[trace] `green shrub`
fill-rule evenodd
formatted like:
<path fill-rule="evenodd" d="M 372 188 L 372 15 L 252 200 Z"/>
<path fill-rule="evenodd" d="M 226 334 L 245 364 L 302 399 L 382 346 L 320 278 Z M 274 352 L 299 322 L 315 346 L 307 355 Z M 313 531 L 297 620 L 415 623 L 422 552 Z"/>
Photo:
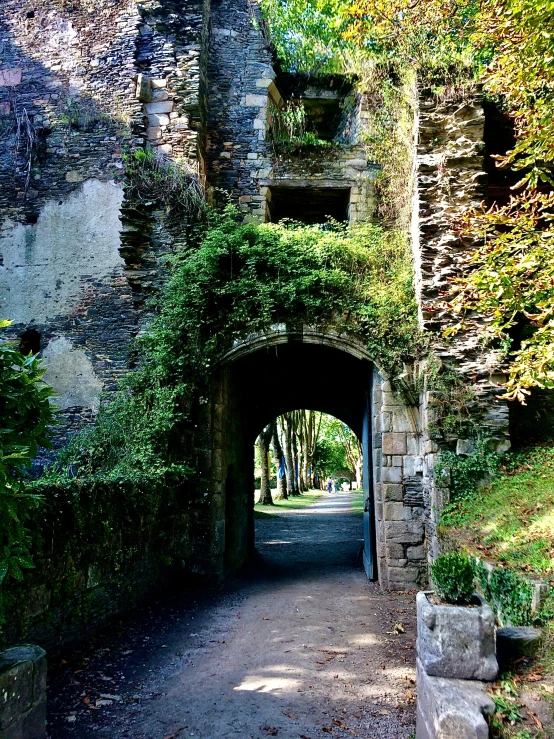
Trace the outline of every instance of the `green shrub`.
<path fill-rule="evenodd" d="M 234 343 L 254 332 L 268 331 L 276 323 L 313 325 L 321 328 L 345 325 L 365 345 L 384 373 L 392 376 L 421 349 L 408 243 L 402 234 L 368 223 L 345 225 L 329 222 L 325 227 L 296 224 L 242 224 L 240 214 L 231 206 L 222 215 L 213 214 L 202 244 L 170 259 L 171 279 L 156 299 L 159 312 L 135 342 L 137 366 L 124 380 L 118 397 L 103 410 L 95 429 L 78 434 L 59 460 L 62 474 L 125 476 L 144 473 L 192 475 L 196 408 L 208 394 L 211 369 Z"/>
<path fill-rule="evenodd" d="M 24 356 L 14 347 L 14 342 L 2 340 L 0 344 L 0 576 L 0 584 L 7 576 L 21 581 L 23 576 L 22 569 L 33 567 L 29 553 L 30 537 L 26 523 L 40 499 L 24 483 L 25 472 L 40 446 L 48 446 L 49 432 L 48 428 L 54 420 L 50 399 L 53 390 L 41 381 L 46 367 L 34 355 Z M 1 320 L 0 329 L 10 325 L 10 321 Z"/>
<path fill-rule="evenodd" d="M 495 567 L 490 574 L 482 562 L 478 562 L 475 567 L 476 576 L 485 598 L 490 603 L 502 620 L 513 626 L 531 625 L 536 620 L 540 620 L 540 616 L 534 617 L 532 610 L 533 588 L 532 584 L 511 570 Z"/>
<path fill-rule="evenodd" d="M 431 573 L 435 588 L 440 597 L 448 603 L 464 605 L 468 604 L 474 592 L 474 566 L 471 560 L 467 555 L 457 552 L 453 552 L 436 558 L 431 567 Z"/>

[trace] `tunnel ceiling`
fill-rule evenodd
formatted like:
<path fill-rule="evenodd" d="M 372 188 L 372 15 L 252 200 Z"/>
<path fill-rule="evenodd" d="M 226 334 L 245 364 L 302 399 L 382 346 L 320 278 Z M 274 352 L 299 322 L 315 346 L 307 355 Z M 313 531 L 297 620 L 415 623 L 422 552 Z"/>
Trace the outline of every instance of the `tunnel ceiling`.
<path fill-rule="evenodd" d="M 370 388 L 372 365 L 369 361 L 356 358 L 342 351 L 327 346 L 291 342 L 257 351 L 231 362 L 227 366 L 236 412 L 240 414 L 240 424 L 252 442 L 261 429 L 277 416 L 289 411 L 303 408 L 325 412 L 342 420 L 360 437 L 361 433 L 366 391 Z"/>

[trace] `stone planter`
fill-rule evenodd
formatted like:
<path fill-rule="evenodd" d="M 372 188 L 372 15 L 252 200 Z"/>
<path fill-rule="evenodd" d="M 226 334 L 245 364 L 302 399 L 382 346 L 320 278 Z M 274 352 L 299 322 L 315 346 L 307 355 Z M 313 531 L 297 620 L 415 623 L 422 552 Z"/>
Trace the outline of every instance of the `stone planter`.
<path fill-rule="evenodd" d="M 479 595 L 474 596 L 475 606 L 434 605 L 429 599 L 432 591 L 418 593 L 416 601 L 417 611 L 417 649 L 420 662 L 427 675 L 438 677 L 472 680 L 494 680 L 498 673 L 498 665 L 495 652 L 495 618 L 492 610 Z"/>

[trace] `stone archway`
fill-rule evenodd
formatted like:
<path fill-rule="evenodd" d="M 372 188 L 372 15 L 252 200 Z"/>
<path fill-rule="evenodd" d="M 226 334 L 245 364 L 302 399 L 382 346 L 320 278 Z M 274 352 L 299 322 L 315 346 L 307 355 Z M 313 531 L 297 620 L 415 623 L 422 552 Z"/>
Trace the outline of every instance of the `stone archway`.
<path fill-rule="evenodd" d="M 362 344 L 349 335 L 332 330 L 319 331 L 311 327 L 289 328 L 277 325 L 271 332 L 253 335 L 238 343 L 223 357 L 214 373 L 209 408 L 210 423 L 209 486 L 211 499 L 212 563 L 220 577 L 243 564 L 254 550 L 253 496 L 253 444 L 261 428 L 277 416 L 290 410 L 310 408 L 331 414 L 348 424 L 359 437 L 366 439 L 365 477 L 368 484 L 370 536 L 375 575 L 385 587 L 414 587 L 425 578 L 423 502 L 423 479 L 418 468 L 420 433 L 410 420 L 413 416 L 395 398 Z"/>

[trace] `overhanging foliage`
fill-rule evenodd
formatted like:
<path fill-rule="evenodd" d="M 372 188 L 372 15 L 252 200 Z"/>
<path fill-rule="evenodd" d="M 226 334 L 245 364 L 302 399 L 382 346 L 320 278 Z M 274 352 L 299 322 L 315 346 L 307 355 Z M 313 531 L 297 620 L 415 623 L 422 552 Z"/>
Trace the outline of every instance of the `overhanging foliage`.
<path fill-rule="evenodd" d="M 415 355 L 419 340 L 411 260 L 406 238 L 398 232 L 387 232 L 372 224 L 309 226 L 294 224 L 243 224 L 237 211 L 231 206 L 221 215 L 212 214 L 212 224 L 199 247 L 173 259 L 173 276 L 157 300 L 159 313 L 135 344 L 140 366 L 126 378 L 118 398 L 102 412 L 97 427 L 75 438 L 57 466 L 67 474 L 76 464 L 79 474 L 137 475 L 142 473 L 185 476 L 192 471 L 186 448 L 194 433 L 193 406 L 207 390 L 212 367 L 237 339 L 268 330 L 276 323 L 340 328 L 362 341 L 383 370 L 392 374 Z"/>

